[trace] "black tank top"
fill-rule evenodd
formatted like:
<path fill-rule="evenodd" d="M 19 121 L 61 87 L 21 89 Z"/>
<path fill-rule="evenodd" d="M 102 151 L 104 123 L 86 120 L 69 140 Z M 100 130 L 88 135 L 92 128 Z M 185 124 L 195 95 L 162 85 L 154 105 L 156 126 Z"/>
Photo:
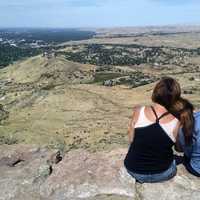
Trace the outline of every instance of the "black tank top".
<path fill-rule="evenodd" d="M 145 174 L 152 173 L 150 174 L 160 173 L 168 169 L 171 164 L 173 161 L 173 153 L 172 146 L 175 144 L 159 124 L 159 120 L 163 117 L 169 114 L 169 112 L 167 112 L 162 115 L 158 118 L 158 117 L 153 107 L 151 107 L 156 117 L 156 122 L 150 125 L 143 127 L 139 127 L 135 128 L 135 132 L 134 139 L 130 146 L 127 154 L 124 161 L 124 164 L 127 169 L 133 172 L 141 174 Z"/>

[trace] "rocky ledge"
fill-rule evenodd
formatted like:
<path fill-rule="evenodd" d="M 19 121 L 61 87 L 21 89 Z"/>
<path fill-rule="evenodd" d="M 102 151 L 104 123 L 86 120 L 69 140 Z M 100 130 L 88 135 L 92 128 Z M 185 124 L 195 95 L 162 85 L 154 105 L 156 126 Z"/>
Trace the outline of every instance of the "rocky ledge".
<path fill-rule="evenodd" d="M 127 150 L 125 149 L 117 149 L 110 152 L 103 152 L 91 153 L 85 150 L 80 149 L 71 151 L 63 155 L 59 151 L 47 149 L 48 148 L 26 145 L 1 145 L 0 148 L 0 200 L 81 200 L 175 200 L 179 199 L 184 200 L 200 200 L 200 180 L 188 173 L 182 165 L 179 164 L 177 176 L 171 180 L 166 182 L 153 184 L 142 184 L 136 183 L 134 179 L 128 175 L 123 166 L 123 160 Z"/>

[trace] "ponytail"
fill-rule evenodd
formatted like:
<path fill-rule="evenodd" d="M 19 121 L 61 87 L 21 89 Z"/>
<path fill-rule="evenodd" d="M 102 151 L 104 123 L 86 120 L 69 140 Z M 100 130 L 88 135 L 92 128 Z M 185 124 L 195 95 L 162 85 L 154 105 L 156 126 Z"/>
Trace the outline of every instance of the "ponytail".
<path fill-rule="evenodd" d="M 184 133 L 185 143 L 188 145 L 192 143 L 192 134 L 194 127 L 194 122 L 195 122 L 193 114 L 194 108 L 194 107 L 191 102 L 188 101 L 188 100 L 181 97 L 174 103 L 174 105 L 170 108 L 170 112 L 176 117 L 180 120 L 183 132 Z"/>
<path fill-rule="evenodd" d="M 181 97 L 181 88 L 179 83 L 174 79 L 170 77 L 163 77 L 156 85 L 153 91 L 152 96 L 152 101 L 159 104 L 163 106 L 181 122 L 182 128 L 184 135 L 186 144 L 190 144 L 192 141 L 192 134 L 194 126 L 194 121 L 193 112 L 194 108 L 192 104 L 188 100 Z"/>

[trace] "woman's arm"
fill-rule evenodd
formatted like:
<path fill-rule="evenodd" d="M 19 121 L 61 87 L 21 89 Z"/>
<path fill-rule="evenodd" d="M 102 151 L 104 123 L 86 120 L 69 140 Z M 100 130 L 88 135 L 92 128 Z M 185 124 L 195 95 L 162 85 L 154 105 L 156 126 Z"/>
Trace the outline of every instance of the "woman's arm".
<path fill-rule="evenodd" d="M 128 135 L 129 143 L 132 143 L 134 138 L 134 128 L 139 116 L 139 112 L 140 108 L 141 107 L 137 106 L 133 108 L 133 111 L 131 119 L 128 126 Z"/>

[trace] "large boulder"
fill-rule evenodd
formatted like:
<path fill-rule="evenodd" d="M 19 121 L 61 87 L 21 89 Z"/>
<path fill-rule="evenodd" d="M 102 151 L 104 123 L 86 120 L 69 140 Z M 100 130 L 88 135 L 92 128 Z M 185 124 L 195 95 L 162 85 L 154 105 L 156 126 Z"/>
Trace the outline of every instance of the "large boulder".
<path fill-rule="evenodd" d="M 1 190 L 0 200 L 22 200 L 26 199 L 35 200 L 173 200 L 177 199 L 186 200 L 196 200 L 200 198 L 200 180 L 187 172 L 181 164 L 178 168 L 178 172 L 176 177 L 166 182 L 153 184 L 142 184 L 136 183 L 134 179 L 127 173 L 123 165 L 123 160 L 128 149 L 116 149 L 110 152 L 101 152 L 91 153 L 85 150 L 81 149 L 71 151 L 63 155 L 58 151 L 42 147 L 23 145 L 0 145 L 0 192 Z"/>
<path fill-rule="evenodd" d="M 52 172 L 52 166 L 53 165 L 49 164 L 52 158 L 56 152 L 49 150 L 46 148 L 39 149 L 41 148 L 35 146 L 19 145 L 1 145 L 0 148 L 0 192 L 1 190 L 0 196 L 0 200 L 22 200 L 26 199 L 33 200 L 39 200 L 40 198 L 39 189 L 40 191 L 40 186 Z"/>
<path fill-rule="evenodd" d="M 200 198 L 200 179 L 188 173 L 183 166 L 184 165 L 180 165 L 179 167 L 178 165 L 178 173 L 172 180 L 161 183 L 147 184 L 148 183 L 142 184 L 136 184 L 137 192 L 138 195 L 140 200 L 179 200 L 177 199 L 186 200 L 199 200 Z"/>
<path fill-rule="evenodd" d="M 101 152 L 93 154 L 83 150 L 77 150 L 69 153 L 65 156 L 63 160 L 59 165 L 55 166 L 53 173 L 40 188 L 40 193 L 42 197 L 51 200 L 60 199 L 58 200 L 73 199 L 85 199 L 101 197 L 102 195 L 115 196 L 117 199 L 117 196 L 126 199 L 135 199 L 135 180 L 130 176 L 126 172 L 122 164 L 122 161 L 124 157 L 124 149 L 121 149 L 110 152 Z"/>

